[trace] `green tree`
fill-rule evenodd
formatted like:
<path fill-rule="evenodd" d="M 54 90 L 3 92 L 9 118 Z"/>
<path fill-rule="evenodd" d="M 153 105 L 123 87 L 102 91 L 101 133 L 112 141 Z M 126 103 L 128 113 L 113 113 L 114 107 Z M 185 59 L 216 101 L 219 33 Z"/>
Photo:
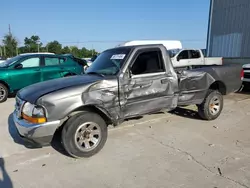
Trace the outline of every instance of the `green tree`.
<path fill-rule="evenodd" d="M 40 37 L 36 35 L 32 35 L 34 36 L 29 37 L 31 38 L 25 37 L 24 42 L 25 47 L 24 50 L 25 52 L 23 53 L 34 52 L 32 53 L 36 52 L 41 51 L 42 43 L 40 41 Z"/>
<path fill-rule="evenodd" d="M 71 49 L 67 46 L 66 46 L 62 49 L 61 53 L 63 54 L 67 54 L 71 53 Z"/>
<path fill-rule="evenodd" d="M 84 47 L 81 49 L 82 58 L 83 57 L 84 57 L 88 58 L 93 56 L 94 55 L 98 54 L 99 53 L 94 50 L 95 49 L 89 50 Z"/>
<path fill-rule="evenodd" d="M 6 34 L 3 39 L 2 41 L 3 43 L 3 48 L 4 50 L 3 55 L 7 57 L 12 57 L 16 55 L 17 55 L 17 51 L 18 47 L 17 49 L 18 44 L 17 39 L 10 33 L 11 34 Z"/>
<path fill-rule="evenodd" d="M 56 41 L 49 42 L 46 47 L 48 49 L 48 53 L 49 52 L 57 54 L 61 54 L 62 50 L 62 46 L 59 42 L 55 40 Z"/>
<path fill-rule="evenodd" d="M 19 46 L 18 52 L 19 50 L 19 54 L 26 53 L 28 53 L 28 51 L 27 47 L 23 46 L 21 46 L 20 48 Z"/>
<path fill-rule="evenodd" d="M 79 50 L 77 46 L 71 46 L 70 48 L 71 50 L 71 54 L 76 57 L 81 58 L 81 55 Z"/>

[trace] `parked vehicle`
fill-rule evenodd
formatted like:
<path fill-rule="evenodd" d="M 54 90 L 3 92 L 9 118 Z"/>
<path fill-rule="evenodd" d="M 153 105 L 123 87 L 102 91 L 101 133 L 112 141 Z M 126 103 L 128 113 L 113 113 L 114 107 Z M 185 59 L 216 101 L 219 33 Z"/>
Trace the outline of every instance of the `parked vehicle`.
<path fill-rule="evenodd" d="M 0 103 L 1 103 L 7 100 L 9 94 L 12 94 L 21 89 L 27 86 L 35 83 L 58 78 L 74 75 L 78 75 L 83 73 L 83 66 L 76 60 L 69 56 L 56 55 L 50 54 L 45 54 L 40 53 L 36 54 L 22 54 L 7 60 L 0 64 Z"/>
<path fill-rule="evenodd" d="M 183 49 L 179 51 L 174 53 L 170 53 L 171 58 L 173 65 L 175 68 L 192 66 L 209 65 L 222 65 L 223 63 L 223 57 L 204 57 L 202 50 L 198 49 Z"/>
<path fill-rule="evenodd" d="M 243 65 L 244 74 L 243 83 L 244 88 L 249 88 L 250 84 L 250 64 L 247 64 Z"/>
<path fill-rule="evenodd" d="M 84 75 L 67 78 L 62 78 L 35 84 L 27 87 L 18 92 L 16 99 L 16 107 L 13 115 L 15 124 L 20 135 L 25 139 L 36 145 L 41 146 L 49 144 L 57 130 L 62 130 L 62 143 L 66 151 L 73 157 L 89 157 L 95 154 L 101 150 L 106 142 L 108 133 L 107 126 L 111 124 L 115 126 L 120 124 L 126 119 L 143 115 L 159 111 L 163 109 L 171 110 L 183 105 L 197 105 L 200 117 L 205 120 L 213 120 L 220 116 L 223 106 L 223 96 L 238 90 L 242 83 L 242 66 L 234 65 L 212 66 L 205 66 L 197 69 L 175 72 L 166 49 L 163 45 L 144 45 L 140 46 L 119 47 L 107 50 L 101 53 L 89 68 Z"/>
<path fill-rule="evenodd" d="M 167 50 L 171 58 L 174 68 L 178 68 L 182 67 L 185 68 L 191 66 L 215 65 L 222 65 L 223 61 L 223 57 L 204 57 L 206 52 L 205 48 L 201 50 L 199 49 L 183 49 L 182 46 L 181 42 L 177 40 L 136 40 L 134 41 L 129 41 L 118 45 L 118 47 L 121 46 L 141 45 L 158 44 L 162 44 Z"/>

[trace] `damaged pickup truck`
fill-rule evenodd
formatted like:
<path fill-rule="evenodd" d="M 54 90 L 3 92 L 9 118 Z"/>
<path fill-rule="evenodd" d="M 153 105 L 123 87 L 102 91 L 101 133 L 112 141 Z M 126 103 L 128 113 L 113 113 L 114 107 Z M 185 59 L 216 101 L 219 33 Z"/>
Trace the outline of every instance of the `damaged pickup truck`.
<path fill-rule="evenodd" d="M 42 146 L 49 144 L 57 130 L 61 130 L 61 141 L 66 151 L 73 157 L 88 157 L 92 156 L 102 149 L 107 139 L 108 132 L 106 127 L 111 124 L 115 126 L 121 123 L 126 119 L 159 111 L 163 109 L 170 110 L 174 109 L 179 106 L 188 105 L 197 105 L 200 117 L 205 120 L 214 120 L 219 116 L 223 108 L 223 95 L 236 91 L 241 87 L 243 74 L 241 65 L 206 66 L 196 69 L 183 71 L 176 73 L 173 67 L 168 53 L 165 47 L 161 45 L 143 45 L 141 46 L 130 46 L 113 48 L 102 52 L 88 69 L 84 75 L 56 79 L 35 84 L 27 87 L 19 91 L 16 97 L 16 106 L 13 115 L 15 124 L 21 137 L 37 145 Z"/>

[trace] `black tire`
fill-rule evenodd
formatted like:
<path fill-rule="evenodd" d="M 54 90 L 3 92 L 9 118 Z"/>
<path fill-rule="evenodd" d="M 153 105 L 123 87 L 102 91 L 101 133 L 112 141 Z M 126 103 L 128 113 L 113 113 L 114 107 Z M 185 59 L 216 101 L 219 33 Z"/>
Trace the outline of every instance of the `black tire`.
<path fill-rule="evenodd" d="M 198 113 L 201 118 L 205 120 L 213 120 L 219 117 L 223 108 L 223 97 L 221 93 L 219 91 L 215 90 L 208 90 L 208 92 L 202 104 L 198 105 L 197 104 L 198 109 Z M 211 104 L 212 103 L 214 104 Z M 211 106 L 212 105 L 214 106 Z M 218 110 L 215 110 L 216 109 Z"/>
<path fill-rule="evenodd" d="M 8 89 L 4 84 L 0 83 L 0 103 L 2 103 L 6 101 L 8 97 L 9 93 L 9 90 Z"/>
<path fill-rule="evenodd" d="M 71 117 L 66 123 L 63 128 L 62 133 L 62 143 L 67 153 L 73 157 L 78 158 L 83 158 L 81 157 L 87 158 L 92 156 L 99 152 L 102 149 L 106 142 L 108 133 L 107 126 L 105 122 L 102 117 L 95 113 L 89 112 L 82 112 Z M 91 133 L 87 133 L 88 129 L 88 127 L 92 127 L 95 126 L 99 129 L 95 129 L 93 128 L 92 132 L 96 130 L 101 133 L 100 134 L 98 138 L 94 137 L 98 135 L 93 135 L 91 139 L 97 139 L 98 141 L 96 145 L 90 140 L 91 134 Z M 94 144 L 92 149 L 87 149 L 85 145 L 86 142 L 88 146 L 92 145 L 90 143 Z M 80 137 L 76 136 L 78 132 L 78 134 L 82 135 Z M 79 145 L 81 140 L 82 142 L 81 146 Z M 87 137 L 86 133 L 90 135 Z M 82 128 L 80 127 L 83 126 Z"/>

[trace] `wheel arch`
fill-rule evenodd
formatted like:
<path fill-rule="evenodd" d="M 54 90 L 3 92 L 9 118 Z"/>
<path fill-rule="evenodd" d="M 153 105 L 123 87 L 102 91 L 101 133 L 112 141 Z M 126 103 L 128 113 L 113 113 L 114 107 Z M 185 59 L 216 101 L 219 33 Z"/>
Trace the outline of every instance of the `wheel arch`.
<path fill-rule="evenodd" d="M 84 105 L 86 106 L 82 106 L 75 109 L 68 114 L 68 117 L 71 117 L 76 114 L 86 111 L 96 113 L 102 117 L 106 123 L 108 125 L 115 124 L 115 122 L 114 122 L 112 117 L 111 116 L 106 110 L 95 105 Z"/>
<path fill-rule="evenodd" d="M 227 93 L 227 89 L 225 84 L 221 81 L 217 81 L 213 82 L 210 86 L 209 89 L 214 90 L 218 90 L 222 95 L 226 95 Z"/>
<path fill-rule="evenodd" d="M 6 86 L 10 93 L 10 87 L 9 86 L 5 81 L 1 80 L 0 79 L 0 83 Z"/>

